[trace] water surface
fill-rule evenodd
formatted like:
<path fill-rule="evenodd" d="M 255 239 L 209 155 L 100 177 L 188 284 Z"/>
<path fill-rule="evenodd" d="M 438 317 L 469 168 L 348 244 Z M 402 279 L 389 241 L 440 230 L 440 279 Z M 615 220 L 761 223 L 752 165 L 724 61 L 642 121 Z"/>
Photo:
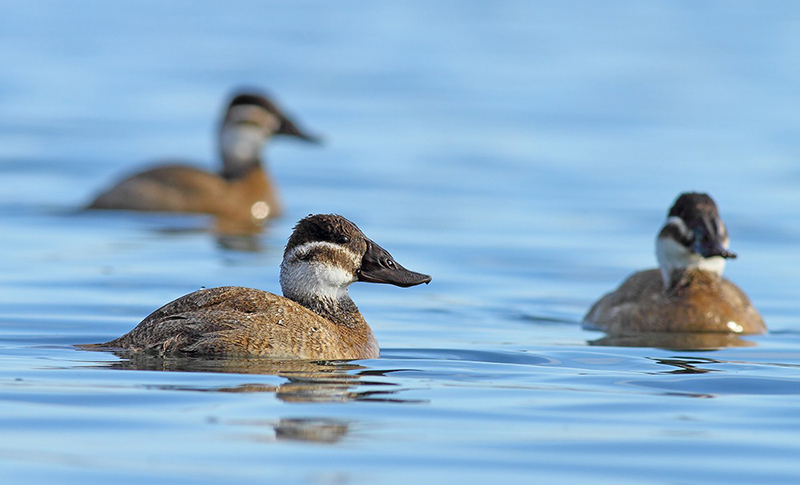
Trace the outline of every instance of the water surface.
<path fill-rule="evenodd" d="M 800 8 L 791 2 L 371 2 L 75 2 L 36 1 L 0 6 L 0 180 L 0 432 L 0 469 L 8 483 L 247 483 L 369 484 L 430 483 L 798 483 L 800 333 L 797 326 L 800 201 L 798 164 Z M 278 265 L 286 239 L 297 219 L 314 212 L 343 213 L 407 267 L 433 275 L 430 286 L 406 289 L 357 283 L 350 291 L 383 347 L 381 359 L 341 363 L 270 362 L 257 359 L 166 359 L 76 350 L 72 344 L 108 340 L 126 332 L 157 306 L 203 286 L 242 285 L 278 292 Z M 653 241 L 670 203 L 683 190 L 706 190 L 717 200 L 739 256 L 725 272 L 744 289 L 765 317 L 771 334 L 703 345 L 610 341 L 578 324 L 592 302 L 637 269 L 654 266 Z M 244 85 L 264 87 L 305 126 L 327 138 L 322 148 L 277 139 L 266 154 L 280 187 L 288 213 L 243 247 L 220 243 L 204 216 L 86 213 L 79 210 L 99 189 L 149 160 L 174 155 L 213 167 L 216 121 L 231 89 Z"/>

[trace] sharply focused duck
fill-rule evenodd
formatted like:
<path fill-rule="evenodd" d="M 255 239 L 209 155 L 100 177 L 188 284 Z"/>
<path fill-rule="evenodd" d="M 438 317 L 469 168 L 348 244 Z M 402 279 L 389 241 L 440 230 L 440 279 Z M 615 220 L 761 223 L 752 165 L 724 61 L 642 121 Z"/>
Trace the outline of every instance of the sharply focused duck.
<path fill-rule="evenodd" d="M 151 314 L 129 333 L 108 343 L 88 345 L 84 348 L 116 348 L 197 354 L 257 355 L 281 359 L 340 360 L 375 358 L 379 356 L 379 347 L 371 330 L 347 292 L 349 285 L 357 281 L 392 284 L 397 286 L 408 287 L 430 282 L 430 276 L 410 271 L 395 262 L 389 253 L 364 235 L 355 224 L 338 215 L 311 215 L 298 222 L 285 248 L 280 274 L 283 297 L 260 290 L 241 287 L 224 287 L 199 290 L 172 301 Z"/>
<path fill-rule="evenodd" d="M 273 183 L 262 162 L 261 150 L 273 135 L 287 135 L 316 143 L 318 139 L 305 133 L 271 101 L 261 94 L 243 93 L 235 96 L 228 105 L 219 133 L 219 146 L 222 163 L 221 173 L 212 173 L 199 168 L 178 164 L 166 164 L 129 176 L 98 196 L 87 208 L 94 209 L 209 213 L 220 217 L 260 224 L 269 218 L 278 216 L 281 212 L 281 206 Z"/>
<path fill-rule="evenodd" d="M 737 256 L 728 250 L 729 240 L 726 228 L 711 197 L 700 193 L 685 193 L 680 195 L 668 213 L 668 217 L 657 238 L 656 251 L 660 268 L 638 272 L 630 277 L 615 291 L 606 295 L 593 305 L 585 317 L 584 327 L 602 330 L 610 334 L 630 334 L 644 332 L 722 332 L 744 334 L 758 334 L 766 332 L 766 327 L 759 313 L 740 289 L 721 275 L 727 259 Z"/>

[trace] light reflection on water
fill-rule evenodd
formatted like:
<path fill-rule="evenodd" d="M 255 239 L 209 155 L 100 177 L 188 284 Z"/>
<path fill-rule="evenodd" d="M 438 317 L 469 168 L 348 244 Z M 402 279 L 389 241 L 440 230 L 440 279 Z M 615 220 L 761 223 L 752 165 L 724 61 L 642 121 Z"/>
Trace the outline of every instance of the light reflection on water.
<path fill-rule="evenodd" d="M 468 2 L 244 3 L 135 4 L 38 2 L 0 7 L 0 59 L 9 67 L 0 78 L 0 230 L 4 251 L 0 270 L 0 471 L 9 483 L 447 483 L 547 482 L 600 483 L 796 483 L 798 374 L 797 287 L 798 202 L 796 53 L 800 42 L 792 23 L 799 11 L 793 3 Z M 340 212 L 408 266 L 433 275 L 432 285 L 412 290 L 356 284 L 350 291 L 382 344 L 382 359 L 345 363 L 291 363 L 256 359 L 189 359 L 78 351 L 73 344 L 105 341 L 124 333 L 161 304 L 203 286 L 242 285 L 278 292 L 278 263 L 295 221 L 312 212 Z M 327 140 L 318 151 L 278 140 L 265 152 L 289 213 L 253 236 L 217 237 L 211 220 L 202 216 L 88 213 L 79 210 L 99 189 L 148 160 L 175 155 L 212 167 L 217 117 L 232 87 L 260 85 Z M 745 289 L 772 331 L 765 336 L 645 336 L 611 339 L 578 325 L 589 304 L 635 270 L 654 266 L 653 239 L 672 199 L 682 190 L 708 190 L 718 202 L 739 259 L 729 264 L 725 275 Z"/>

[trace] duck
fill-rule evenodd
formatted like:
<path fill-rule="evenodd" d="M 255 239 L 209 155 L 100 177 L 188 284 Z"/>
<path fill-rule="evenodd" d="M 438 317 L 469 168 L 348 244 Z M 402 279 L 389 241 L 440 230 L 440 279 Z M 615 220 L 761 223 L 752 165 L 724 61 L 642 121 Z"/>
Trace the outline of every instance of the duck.
<path fill-rule="evenodd" d="M 355 224 L 340 215 L 318 214 L 305 217 L 297 223 L 286 245 L 280 267 L 280 283 L 283 296 L 252 288 L 229 286 L 198 290 L 166 304 L 149 315 L 127 334 L 103 344 L 91 344 L 82 348 L 91 349 L 146 351 L 166 354 L 256 356 L 278 359 L 296 359 L 324 361 L 379 358 L 380 350 L 374 334 L 348 293 L 349 286 L 357 281 L 408 287 L 431 282 L 431 276 L 408 270 L 395 261 L 387 251 L 365 236 Z"/>
<path fill-rule="evenodd" d="M 642 333 L 664 332 L 687 333 L 694 332 L 744 334 L 761 334 L 768 331 L 764 321 L 743 291 L 722 275 L 727 260 L 736 258 L 736 254 L 729 250 L 729 235 L 714 200 L 706 193 L 688 192 L 680 194 L 668 212 L 666 221 L 656 238 L 656 252 L 659 268 L 637 272 L 628 278 L 614 291 L 605 295 L 590 308 L 583 320 L 584 328 L 603 331 L 611 335 L 632 335 Z"/>
<path fill-rule="evenodd" d="M 291 136 L 308 142 L 319 143 L 321 139 L 302 130 L 265 94 L 253 92 L 239 92 L 230 100 L 220 127 L 218 140 L 222 167 L 218 174 L 197 167 L 176 163 L 166 163 L 129 176 L 98 195 L 88 204 L 87 209 L 204 213 L 233 221 L 243 221 L 261 225 L 267 220 L 282 215 L 282 209 L 275 185 L 262 160 L 261 153 L 263 146 L 275 135 Z"/>

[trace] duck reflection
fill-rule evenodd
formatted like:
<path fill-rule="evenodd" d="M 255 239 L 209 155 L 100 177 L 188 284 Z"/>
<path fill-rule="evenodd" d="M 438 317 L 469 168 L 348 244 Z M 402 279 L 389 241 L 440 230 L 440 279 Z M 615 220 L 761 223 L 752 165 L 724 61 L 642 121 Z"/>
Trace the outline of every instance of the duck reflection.
<path fill-rule="evenodd" d="M 682 333 L 647 333 L 632 335 L 608 335 L 596 340 L 588 341 L 588 345 L 603 346 L 634 347 L 651 347 L 672 350 L 701 351 L 706 350 L 717 350 L 723 348 L 756 346 L 754 342 L 746 340 L 735 334 L 721 333 L 704 333 L 700 332 Z"/>
<path fill-rule="evenodd" d="M 218 247 L 222 249 L 246 252 L 261 252 L 264 248 L 262 241 L 263 233 L 266 233 L 265 225 L 255 223 L 251 224 L 237 220 L 231 219 L 227 219 L 218 216 L 214 218 L 213 231 Z"/>
<path fill-rule="evenodd" d="M 222 216 L 215 216 L 210 220 L 202 218 L 193 222 L 193 226 L 179 225 L 163 227 L 153 230 L 154 233 L 170 236 L 177 235 L 209 234 L 215 238 L 217 245 L 220 249 L 245 252 L 261 252 L 265 249 L 263 241 L 268 234 L 268 225 L 252 224 L 250 222 L 233 219 L 228 219 Z"/>
<path fill-rule="evenodd" d="M 233 426 L 245 426 L 251 428 L 271 428 L 271 432 L 254 434 L 249 435 L 249 439 L 259 442 L 290 441 L 329 444 L 337 443 L 347 436 L 351 429 L 352 425 L 351 421 L 327 418 L 281 418 L 277 422 L 272 420 L 231 420 L 225 421 L 221 424 Z"/>
<path fill-rule="evenodd" d="M 145 352 L 114 351 L 121 360 L 107 366 L 113 369 L 188 372 L 210 372 L 269 375 L 285 378 L 287 382 L 277 385 L 262 383 L 249 383 L 228 387 L 200 388 L 176 388 L 171 385 L 170 389 L 203 392 L 244 393 L 262 392 L 273 393 L 282 401 L 302 403 L 317 402 L 324 403 L 358 401 L 381 402 L 416 403 L 421 401 L 397 397 L 401 390 L 396 384 L 379 379 L 390 373 L 408 369 L 379 370 L 344 361 L 319 362 L 303 361 L 279 361 L 261 358 L 206 357 L 202 358 L 173 355 L 166 356 L 150 354 Z"/>
<path fill-rule="evenodd" d="M 676 368 L 671 370 L 662 372 L 660 373 L 671 374 L 702 374 L 719 371 L 716 369 L 711 369 L 700 367 L 701 365 L 712 364 L 720 364 L 720 362 L 713 359 L 679 358 L 654 358 L 653 360 L 659 364 L 670 366 Z"/>
<path fill-rule="evenodd" d="M 280 440 L 303 441 L 308 441 L 328 443 L 335 443 L 345 436 L 349 430 L 349 423 L 344 421 L 331 419 L 283 418 L 274 426 L 276 438 Z"/>

